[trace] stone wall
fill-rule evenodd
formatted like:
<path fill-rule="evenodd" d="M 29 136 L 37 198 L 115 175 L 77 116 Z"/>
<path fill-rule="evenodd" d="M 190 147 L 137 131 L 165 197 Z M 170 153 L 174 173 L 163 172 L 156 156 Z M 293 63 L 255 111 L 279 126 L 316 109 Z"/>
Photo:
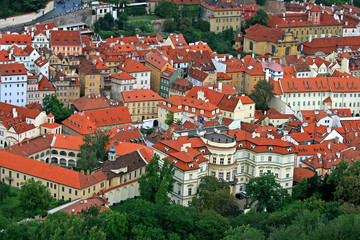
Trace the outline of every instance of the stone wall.
<path fill-rule="evenodd" d="M 54 9 L 54 0 L 49 0 L 51 1 L 47 2 L 45 8 L 41 9 L 36 12 L 34 12 L 18 15 L 9 17 L 4 19 L 0 19 L 0 29 L 16 26 L 20 25 L 25 24 L 31 21 L 35 21 L 38 18 L 46 14 Z"/>
<path fill-rule="evenodd" d="M 70 24 L 79 23 L 85 23 L 89 25 L 90 26 L 93 24 L 92 19 L 92 11 L 91 7 L 89 7 L 78 11 L 66 14 L 52 18 L 53 19 L 46 20 L 40 23 L 46 23 L 53 22 L 58 26 L 66 25 Z"/>

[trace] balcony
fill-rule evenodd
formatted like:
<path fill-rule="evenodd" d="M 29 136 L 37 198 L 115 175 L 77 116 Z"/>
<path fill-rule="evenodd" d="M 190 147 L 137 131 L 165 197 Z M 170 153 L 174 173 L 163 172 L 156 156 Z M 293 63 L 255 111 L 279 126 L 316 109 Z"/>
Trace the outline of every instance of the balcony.
<path fill-rule="evenodd" d="M 238 182 L 238 180 L 235 176 L 234 179 L 230 181 L 227 181 L 228 184 L 232 186 L 237 184 Z"/>

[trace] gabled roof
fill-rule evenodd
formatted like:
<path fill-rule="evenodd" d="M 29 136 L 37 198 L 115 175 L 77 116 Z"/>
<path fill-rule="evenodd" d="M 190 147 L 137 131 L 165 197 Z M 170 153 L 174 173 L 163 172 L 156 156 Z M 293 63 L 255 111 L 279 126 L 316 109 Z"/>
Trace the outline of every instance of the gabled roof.
<path fill-rule="evenodd" d="M 140 72 L 144 72 L 151 71 L 150 69 L 146 67 L 142 64 L 136 60 L 128 59 L 126 59 L 122 64 L 118 66 L 122 71 L 129 73 Z"/>
<path fill-rule="evenodd" d="M 147 62 L 155 67 L 159 69 L 162 69 L 167 62 L 168 64 L 168 59 L 167 57 L 163 55 L 158 52 L 155 53 L 146 58 L 146 62 Z"/>
<path fill-rule="evenodd" d="M 16 112 L 18 117 L 24 117 L 34 119 L 40 114 L 41 114 L 41 112 L 31 109 L 21 107 L 5 103 L 1 102 L 0 103 L 0 121 L 4 121 L 9 119 L 13 119 L 14 117 L 13 112 L 14 114 L 14 108 Z"/>
<path fill-rule="evenodd" d="M 106 180 L 106 175 L 101 171 L 96 172 L 88 176 L 85 175 L 79 172 L 74 171 L 57 166 L 52 165 L 39 161 L 24 157 L 11 153 L 3 151 L 0 151 L 0 166 L 9 169 L 46 180 L 61 184 L 78 189 L 82 189 L 86 188 L 95 184 Z"/>
<path fill-rule="evenodd" d="M 108 108 L 115 104 L 114 103 L 114 102 L 109 100 L 104 96 L 101 94 L 97 94 L 91 93 L 91 94 L 84 96 L 72 102 L 72 104 L 77 110 L 78 111 L 84 111 L 88 110 L 104 108 Z M 118 107 L 120 103 L 120 107 L 121 106 L 121 102 L 116 102 L 118 103 Z"/>
<path fill-rule="evenodd" d="M 285 32 L 281 29 L 276 28 L 272 28 L 257 24 L 256 24 L 247 29 L 245 37 L 246 37 L 258 42 L 268 42 L 278 43 L 283 37 Z"/>
<path fill-rule="evenodd" d="M 14 45 L 12 44 L 21 45 L 27 45 L 31 44 L 31 38 L 30 34 L 2 34 L 1 39 L 1 45 Z"/>
<path fill-rule="evenodd" d="M 136 79 L 136 78 L 126 72 L 120 72 L 122 73 L 118 73 L 111 75 L 111 77 L 119 80 L 125 80 Z"/>
<path fill-rule="evenodd" d="M 8 64 L 0 64 L 0 75 L 3 76 L 20 75 L 26 75 L 27 73 L 27 71 L 23 63 L 10 63 Z"/>
<path fill-rule="evenodd" d="M 165 99 L 161 97 L 161 96 L 152 90 L 150 89 L 133 89 L 135 90 L 121 92 L 122 95 L 125 103 L 128 102 L 134 102 L 153 101 L 160 101 Z"/>
<path fill-rule="evenodd" d="M 80 31 L 75 31 L 77 30 L 72 31 L 64 30 L 53 30 L 52 29 L 50 38 L 51 46 L 81 46 L 82 48 L 82 44 L 80 35 Z"/>

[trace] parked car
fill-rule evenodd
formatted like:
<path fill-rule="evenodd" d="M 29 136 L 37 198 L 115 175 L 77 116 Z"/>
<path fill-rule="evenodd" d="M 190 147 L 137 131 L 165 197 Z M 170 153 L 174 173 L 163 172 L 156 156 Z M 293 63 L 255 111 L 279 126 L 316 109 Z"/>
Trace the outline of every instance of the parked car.
<path fill-rule="evenodd" d="M 244 191 L 240 191 L 239 193 L 235 194 L 235 197 L 239 199 L 242 199 L 247 198 L 246 192 Z"/>

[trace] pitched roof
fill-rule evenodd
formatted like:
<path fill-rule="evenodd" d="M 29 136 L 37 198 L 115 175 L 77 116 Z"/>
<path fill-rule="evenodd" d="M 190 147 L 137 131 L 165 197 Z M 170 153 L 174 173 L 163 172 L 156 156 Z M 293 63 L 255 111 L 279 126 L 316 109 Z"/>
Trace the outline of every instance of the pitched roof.
<path fill-rule="evenodd" d="M 155 53 L 146 58 L 146 62 L 147 62 L 155 67 L 159 69 L 162 69 L 167 62 L 168 64 L 168 58 L 158 52 Z"/>
<path fill-rule="evenodd" d="M 48 133 L 38 137 L 30 139 L 26 141 L 16 144 L 9 146 L 3 150 L 5 151 L 22 156 L 28 156 L 33 154 L 44 150 L 50 148 L 54 135 Z"/>
<path fill-rule="evenodd" d="M 136 78 L 126 72 L 121 72 L 119 73 L 118 73 L 111 75 L 111 77 L 119 80 L 125 80 L 136 79 Z"/>
<path fill-rule="evenodd" d="M 8 64 L 0 64 L 0 75 L 3 76 L 20 75 L 26 75 L 27 73 L 27 71 L 23 63 L 10 63 Z"/>
<path fill-rule="evenodd" d="M 283 38 L 285 32 L 281 29 L 276 28 L 272 28 L 257 24 L 256 24 L 247 29 L 245 37 L 252 39 L 252 40 L 260 42 L 265 41 L 269 41 L 275 43 L 276 43 Z"/>
<path fill-rule="evenodd" d="M 50 43 L 51 41 L 51 46 L 82 46 L 82 44 L 80 36 L 80 31 L 76 31 L 60 30 L 52 30 L 51 32 Z"/>
<path fill-rule="evenodd" d="M 30 34 L 2 34 L 1 37 L 1 45 L 14 45 L 12 44 L 21 45 L 27 45 L 31 44 L 31 38 Z"/>
<path fill-rule="evenodd" d="M 106 108 L 113 106 L 111 105 L 112 101 L 108 100 L 106 97 L 101 94 L 96 94 L 92 93 L 90 94 L 79 98 L 72 102 L 72 104 L 78 111 L 82 111 L 95 109 Z M 122 103 L 120 102 L 119 102 L 120 104 Z"/>
<path fill-rule="evenodd" d="M 142 72 L 151 71 L 150 69 L 146 67 L 142 64 L 136 60 L 128 59 L 127 59 L 118 67 L 123 71 L 129 73 L 138 72 Z"/>
<path fill-rule="evenodd" d="M 313 170 L 302 168 L 294 168 L 294 182 L 297 182 L 298 183 L 302 181 L 302 179 L 306 178 L 310 178 L 315 175 L 315 172 Z"/>
<path fill-rule="evenodd" d="M 16 111 L 18 117 L 25 117 L 33 119 L 35 119 L 41 112 L 31 109 L 21 107 L 5 103 L 1 102 L 0 103 L 0 121 L 4 121 L 9 119 L 13 119 L 14 117 L 13 113 Z"/>
<path fill-rule="evenodd" d="M 79 172 L 74 171 L 57 166 L 52 165 L 39 161 L 24 157 L 11 153 L 4 151 L 0 151 L 0 166 L 9 169 L 27 174 L 36 177 L 46 180 L 61 184 L 78 189 L 83 189 L 105 180 L 106 180 L 106 176 L 103 172 L 99 171 L 87 176 Z"/>
<path fill-rule="evenodd" d="M 52 143 L 52 147 L 56 148 L 67 149 L 75 150 L 80 151 L 80 146 L 85 143 L 82 136 L 78 136 L 61 134 L 57 134 L 57 136 L 56 134 Z"/>
<path fill-rule="evenodd" d="M 123 96 L 124 102 L 129 102 L 156 101 L 160 101 L 164 99 L 158 94 L 152 90 L 150 89 L 133 89 L 135 90 L 121 92 L 122 96 Z"/>

